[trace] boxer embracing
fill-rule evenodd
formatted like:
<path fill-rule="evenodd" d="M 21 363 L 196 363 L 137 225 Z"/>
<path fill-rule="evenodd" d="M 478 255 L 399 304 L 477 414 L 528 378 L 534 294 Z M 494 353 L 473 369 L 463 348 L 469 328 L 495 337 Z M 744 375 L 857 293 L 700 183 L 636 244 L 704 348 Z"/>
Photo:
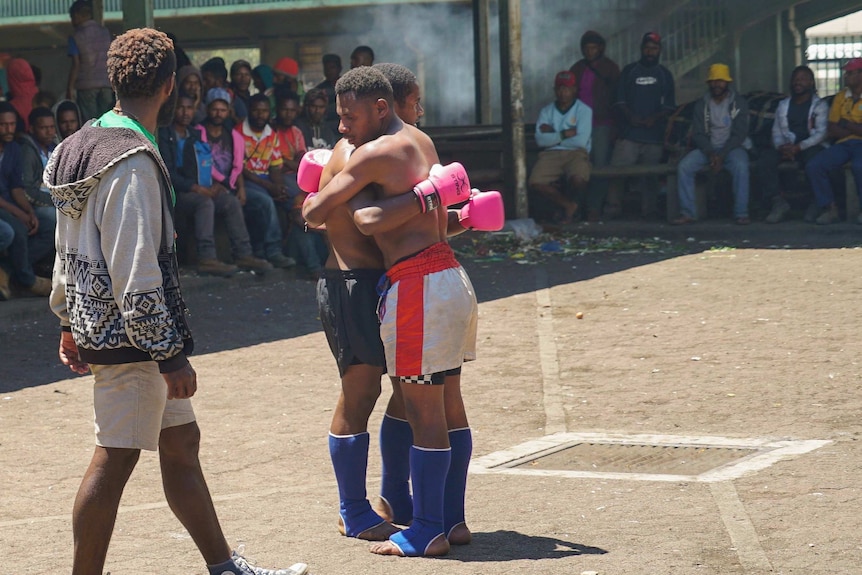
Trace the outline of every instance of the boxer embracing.
<path fill-rule="evenodd" d="M 371 546 L 372 553 L 408 556 L 439 556 L 448 552 L 447 534 L 463 527 L 463 495 L 472 441 L 460 390 L 460 364 L 475 357 L 477 306 L 472 285 L 445 240 L 448 226 L 447 204 L 467 201 L 472 194 L 464 169 L 436 167 L 430 182 L 426 182 L 438 159 L 432 141 L 418 129 L 402 122 L 394 112 L 392 86 L 378 70 L 365 66 L 349 71 L 336 84 L 337 107 L 341 120 L 340 131 L 355 150 L 339 173 L 317 194 L 308 198 L 302 212 L 309 225 L 329 224 L 329 214 L 353 199 L 354 219 L 361 231 L 374 237 L 387 268 L 380 308 L 381 328 L 389 374 L 398 378 L 413 436 L 409 457 L 413 494 L 413 522 L 408 529 L 392 534 L 387 541 Z M 370 185 L 381 199 L 392 198 L 412 189 L 395 209 L 382 202 L 370 205 L 365 197 L 355 197 Z M 450 466 L 460 468 L 463 472 L 450 473 Z M 382 217 L 396 211 L 398 217 Z"/>

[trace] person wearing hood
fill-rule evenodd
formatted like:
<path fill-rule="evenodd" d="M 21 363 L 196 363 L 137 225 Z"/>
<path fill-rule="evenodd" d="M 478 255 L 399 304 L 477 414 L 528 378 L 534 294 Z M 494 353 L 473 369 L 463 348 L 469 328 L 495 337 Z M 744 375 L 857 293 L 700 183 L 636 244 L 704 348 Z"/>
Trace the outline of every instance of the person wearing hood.
<path fill-rule="evenodd" d="M 39 107 L 33 109 L 28 118 L 29 129 L 27 134 L 20 139 L 22 163 L 22 179 L 25 196 L 32 206 L 39 220 L 39 227 L 50 231 L 52 236 L 56 226 L 56 213 L 50 192 L 43 182 L 43 173 L 48 161 L 56 145 L 56 126 L 53 112 L 49 108 Z"/>
<path fill-rule="evenodd" d="M 174 212 L 175 191 L 156 142 L 157 125 L 173 116 L 176 61 L 172 42 L 164 33 L 148 28 L 129 30 L 113 41 L 107 55 L 108 74 L 118 97 L 117 106 L 58 145 L 47 166 L 45 178 L 59 212 L 56 238 L 57 252 L 50 303 L 61 327 L 59 360 L 77 374 L 92 373 L 91 386 L 96 445 L 75 499 L 72 521 L 74 573 L 103 573 L 120 500 L 143 450 L 158 452 L 165 498 L 198 549 L 210 575 L 305 575 L 308 566 L 300 562 L 284 572 L 258 568 L 232 550 L 225 538 L 200 464 L 200 432 L 190 398 L 197 392 L 196 373 L 188 359 L 195 347 L 181 290 L 175 247 Z"/>
<path fill-rule="evenodd" d="M 57 136 L 57 142 L 59 143 L 80 129 L 82 125 L 82 120 L 79 107 L 73 100 L 61 100 L 51 109 L 54 113 Z"/>
<path fill-rule="evenodd" d="M 615 100 L 620 71 L 617 64 L 605 56 L 606 41 L 597 31 L 587 31 L 580 39 L 581 51 L 584 57 L 571 67 L 570 71 L 575 74 L 579 90 L 579 99 L 593 109 L 591 161 L 593 166 L 598 168 L 606 166 L 609 162 L 616 130 L 612 106 Z M 606 193 L 606 184 L 603 180 L 592 179 L 587 196 L 587 216 L 589 221 L 598 221 Z"/>
<path fill-rule="evenodd" d="M 626 65 L 621 72 L 614 107 L 620 118 L 621 134 L 615 145 L 610 165 L 616 167 L 638 164 L 658 164 L 662 158 L 666 120 L 676 107 L 674 78 L 670 71 L 659 63 L 661 52 L 661 36 L 656 32 L 647 32 L 642 39 L 640 60 Z M 616 218 L 622 214 L 622 199 L 626 181 L 616 178 L 610 183 L 604 212 L 605 217 Z M 656 199 L 658 192 L 658 180 L 654 177 L 648 177 L 642 183 L 642 215 L 654 216 Z"/>
<path fill-rule="evenodd" d="M 200 124 L 206 117 L 207 113 L 204 101 L 203 80 L 200 70 L 195 65 L 187 65 L 177 70 L 177 83 L 180 94 L 185 94 L 193 98 L 195 110 L 192 120 L 193 125 Z"/>
<path fill-rule="evenodd" d="M 733 212 L 735 223 L 739 225 L 749 225 L 749 158 L 747 149 L 752 147 L 748 138 L 749 112 L 747 101 L 733 90 L 729 68 L 726 64 L 717 63 L 710 66 L 707 79 L 708 91 L 694 106 L 692 120 L 692 138 L 695 148 L 681 159 L 677 168 L 680 217 L 671 222 L 676 225 L 693 223 L 703 214 L 698 214 L 695 198 L 695 176 L 700 169 L 708 166 L 714 174 L 725 168 L 731 173 L 734 202 Z"/>
<path fill-rule="evenodd" d="M 18 126 L 18 132 L 26 132 L 29 128 L 28 118 L 33 106 L 33 99 L 39 91 L 32 68 L 28 61 L 21 58 L 14 58 L 7 64 L 7 75 L 10 96 L 9 101 L 15 109 L 19 117 Z"/>

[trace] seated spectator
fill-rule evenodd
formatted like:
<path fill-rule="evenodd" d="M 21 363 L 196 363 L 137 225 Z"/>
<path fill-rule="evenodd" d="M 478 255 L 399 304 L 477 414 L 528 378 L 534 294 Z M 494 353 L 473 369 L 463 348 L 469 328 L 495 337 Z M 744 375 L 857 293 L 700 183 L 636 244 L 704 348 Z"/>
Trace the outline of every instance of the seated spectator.
<path fill-rule="evenodd" d="M 606 41 L 598 32 L 588 31 L 580 39 L 581 51 L 584 57 L 573 65 L 570 69 L 575 75 L 579 87 L 578 98 L 593 110 L 593 121 L 591 139 L 591 162 L 593 167 L 603 167 L 608 164 L 616 135 L 615 123 L 611 108 L 616 98 L 620 70 L 616 63 L 605 56 Z M 593 179 L 590 184 L 587 199 L 587 212 L 589 221 L 598 221 L 606 194 L 606 182 L 599 179 Z"/>
<path fill-rule="evenodd" d="M 198 68 L 192 65 L 188 65 L 177 69 L 177 80 L 176 82 L 179 93 L 183 93 L 193 98 L 195 102 L 195 112 L 191 124 L 196 125 L 202 123 L 207 114 L 206 105 L 204 101 L 203 80 L 201 73 Z"/>
<path fill-rule="evenodd" d="M 78 105 L 74 102 L 70 100 L 62 100 L 53 107 L 55 118 L 55 122 L 57 130 L 57 138 L 58 142 L 62 141 L 66 138 L 80 129 L 82 125 L 82 121 L 80 111 Z"/>
<path fill-rule="evenodd" d="M 249 62 L 240 59 L 233 62 L 230 68 L 230 82 L 229 87 L 233 97 L 242 100 L 247 110 L 251 95 L 250 88 L 252 81 L 252 68 Z"/>
<path fill-rule="evenodd" d="M 72 61 L 67 82 L 66 99 L 76 99 L 84 120 L 98 118 L 114 106 L 114 93 L 108 77 L 107 66 L 107 52 L 112 40 L 110 31 L 104 26 L 95 21 L 93 17 L 92 3 L 87 0 L 76 0 L 69 9 L 71 22 L 75 30 L 73 35 L 69 37 L 67 54 Z"/>
<path fill-rule="evenodd" d="M 310 150 L 322 148 L 331 149 L 339 139 L 339 135 L 324 121 L 327 107 L 327 100 L 325 92 L 314 88 L 306 94 L 304 104 L 304 115 L 296 119 L 295 124 L 301 131 L 305 139 L 306 148 Z"/>
<path fill-rule="evenodd" d="M 197 247 L 197 269 L 198 273 L 227 277 L 242 269 L 261 272 L 273 267 L 264 260 L 253 257 L 248 233 L 239 200 L 224 185 L 213 180 L 212 163 L 212 151 L 208 143 L 202 142 L 199 130 L 189 128 L 194 111 L 194 97 L 183 94 L 178 97 L 173 123 L 169 126 L 159 128 L 158 139 L 160 152 L 169 171 L 176 194 L 176 209 L 178 214 L 192 216 Z M 224 263 L 217 259 L 214 233 L 216 216 L 223 219 L 231 242 L 235 265 Z"/>
<path fill-rule="evenodd" d="M 21 288 L 21 295 L 47 297 L 51 290 L 51 281 L 35 275 L 33 265 L 44 257 L 49 255 L 54 249 L 54 230 L 47 225 L 43 226 L 23 189 L 21 147 L 14 141 L 17 119 L 16 111 L 9 102 L 0 102 L 0 165 L 0 219 L 13 229 L 14 235 L 11 243 L 7 248 L 7 258 L 0 263 L 16 286 Z"/>
<path fill-rule="evenodd" d="M 809 161 L 806 168 L 806 173 L 811 183 L 819 213 L 815 220 L 817 224 L 824 225 L 835 223 L 839 218 L 838 211 L 829 177 L 831 171 L 849 162 L 858 194 L 862 198 L 862 106 L 858 103 L 862 95 L 862 58 L 853 58 L 844 67 L 845 89 L 835 95 L 828 115 L 827 138 L 838 140 L 833 145 L 822 151 Z M 862 225 L 862 213 L 856 221 Z"/>
<path fill-rule="evenodd" d="M 29 132 L 21 138 L 22 182 L 25 195 L 37 216 L 40 228 L 50 232 L 52 237 L 56 228 L 56 210 L 52 200 L 50 192 L 43 183 L 43 173 L 48 161 L 56 145 L 56 126 L 53 112 L 49 108 L 39 107 L 32 110 L 28 118 Z"/>
<path fill-rule="evenodd" d="M 537 144 L 543 149 L 529 179 L 529 188 L 552 202 L 562 210 L 561 223 L 570 223 L 579 208 L 577 197 L 589 182 L 591 169 L 589 158 L 592 123 L 592 110 L 577 98 L 578 90 L 575 75 L 568 70 L 557 73 L 554 84 L 556 100 L 542 108 L 537 119 L 535 136 Z"/>
<path fill-rule="evenodd" d="M 772 128 L 772 147 L 761 150 L 757 164 L 757 181 L 762 185 L 763 197 L 772 202 L 771 210 L 764 221 L 776 224 L 786 218 L 792 207 L 786 197 L 788 190 L 792 189 L 796 174 L 779 173 L 778 166 L 781 161 L 794 162 L 803 170 L 809 161 L 828 146 L 826 142 L 828 106 L 816 93 L 815 75 L 808 66 L 798 66 L 792 71 L 790 83 L 790 96 L 782 100 L 777 107 Z M 809 208 L 806 219 L 812 221 L 820 214 Z M 816 201 L 809 202 L 816 211 Z"/>
<path fill-rule="evenodd" d="M 17 133 L 25 133 L 29 127 L 27 120 L 33 107 L 33 99 L 39 91 L 31 65 L 25 60 L 21 58 L 12 58 L 7 65 L 7 78 L 9 86 L 9 96 L 8 100 L 12 105 L 18 116 L 16 123 Z"/>
<path fill-rule="evenodd" d="M 307 150 L 304 137 L 300 129 L 294 124 L 301 111 L 298 94 L 290 93 L 279 98 L 277 105 L 276 115 L 273 125 L 278 136 L 283 161 L 282 168 L 282 173 L 284 177 L 284 183 L 288 190 L 291 200 L 301 193 L 296 180 L 300 160 Z"/>
<path fill-rule="evenodd" d="M 34 109 L 42 107 L 50 109 L 56 104 L 56 98 L 53 93 L 45 91 L 39 91 L 33 98 L 32 106 Z"/>
<path fill-rule="evenodd" d="M 257 210 L 268 216 L 268 221 L 264 222 L 262 227 L 265 231 L 262 243 L 253 246 L 256 254 L 261 253 L 273 266 L 285 268 L 295 266 L 295 260 L 284 255 L 282 251 L 282 232 L 276 207 L 282 208 L 286 213 L 293 209 L 283 182 L 281 147 L 276 133 L 269 124 L 271 112 L 268 96 L 256 93 L 250 100 L 249 117 L 234 129 L 242 138 L 244 145 L 244 157 L 243 176 L 248 206 L 257 206 Z"/>
<path fill-rule="evenodd" d="M 658 164 L 662 159 L 666 120 L 676 107 L 674 78 L 669 70 L 659 63 L 661 52 L 661 38 L 657 33 L 649 32 L 642 37 L 640 60 L 626 65 L 620 75 L 616 96 L 615 108 L 619 113 L 621 125 L 621 138 L 616 142 L 610 162 L 610 166 L 628 166 L 637 164 L 652 165 Z M 647 177 L 640 180 L 642 216 L 649 217 L 655 215 L 659 184 L 656 177 Z M 606 204 L 604 211 L 606 218 L 616 218 L 622 214 L 622 201 L 625 184 L 625 179 L 613 178 L 609 184 Z"/>
<path fill-rule="evenodd" d="M 268 252 L 274 255 L 274 259 L 282 267 L 289 267 L 289 263 L 278 257 L 281 252 L 281 243 L 280 226 L 274 233 L 269 230 L 273 219 L 278 220 L 272 199 L 269 195 L 255 192 L 247 196 L 243 173 L 245 162 L 245 144 L 241 132 L 227 129 L 226 123 L 230 115 L 230 94 L 225 90 L 216 88 L 207 93 L 207 105 L 208 115 L 204 124 L 198 128 L 200 132 L 202 141 L 209 144 L 212 152 L 212 173 L 214 182 L 222 185 L 235 195 L 242 206 L 254 256 L 259 259 L 267 259 Z M 277 244 L 276 248 L 265 244 L 270 235 L 269 244 Z"/>
<path fill-rule="evenodd" d="M 327 111 L 324 120 L 335 130 L 337 130 L 339 119 L 336 109 L 336 105 L 335 84 L 341 75 L 342 69 L 341 57 L 336 54 L 325 54 L 322 60 L 325 79 L 314 88 L 325 91 L 328 99 Z"/>
<path fill-rule="evenodd" d="M 213 88 L 221 88 L 230 91 L 227 83 L 228 73 L 224 59 L 220 57 L 214 57 L 203 64 L 200 69 L 202 81 L 202 93 L 206 94 Z M 248 112 L 244 102 L 240 99 L 233 99 L 231 102 L 231 126 L 241 123 L 247 116 Z"/>
<path fill-rule="evenodd" d="M 751 146 L 748 137 L 749 114 L 747 101 L 731 88 L 732 79 L 727 65 L 718 63 L 710 66 L 707 80 L 708 90 L 704 97 L 695 104 L 693 115 L 692 138 L 695 148 L 683 157 L 677 166 L 679 200 L 681 215 L 671 223 L 676 225 L 694 223 L 698 218 L 695 196 L 695 174 L 707 165 L 714 174 L 725 168 L 731 173 L 734 199 L 733 213 L 736 225 L 746 225 L 750 223 L 748 208 L 749 196 L 749 159 L 747 148 Z"/>
<path fill-rule="evenodd" d="M 351 54 L 350 61 L 351 69 L 363 66 L 372 66 L 375 58 L 374 51 L 369 46 L 361 45 L 355 48 Z"/>
<path fill-rule="evenodd" d="M 0 301 L 5 301 L 11 299 L 11 292 L 10 279 L 8 274 L 3 267 L 2 263 L 5 258 L 7 248 L 11 245 L 14 239 L 15 235 L 14 229 L 8 224 L 4 220 L 0 219 Z"/>
<path fill-rule="evenodd" d="M 287 233 L 289 254 L 305 267 L 311 277 L 316 279 L 325 262 L 328 251 L 322 233 L 316 230 L 308 230 L 307 234 L 301 214 L 301 205 L 305 195 L 297 185 L 297 171 L 300 160 L 307 151 L 303 135 L 294 123 L 300 112 L 299 97 L 295 94 L 287 94 L 279 99 L 276 117 L 273 126 L 278 136 L 283 159 L 282 173 L 291 208 L 288 215 L 288 229 Z"/>
<path fill-rule="evenodd" d="M 298 63 L 295 59 L 288 57 L 283 57 L 277 62 L 273 68 L 273 89 L 276 100 L 280 96 L 289 93 L 298 93 L 301 97 L 304 92 L 303 88 L 299 80 L 299 67 Z"/>

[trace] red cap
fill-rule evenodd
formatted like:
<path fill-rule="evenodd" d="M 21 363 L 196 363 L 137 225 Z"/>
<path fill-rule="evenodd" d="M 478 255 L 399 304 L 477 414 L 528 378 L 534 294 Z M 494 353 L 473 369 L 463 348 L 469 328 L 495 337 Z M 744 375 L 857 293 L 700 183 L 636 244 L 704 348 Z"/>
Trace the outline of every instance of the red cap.
<path fill-rule="evenodd" d="M 661 37 L 658 33 L 654 32 L 648 32 L 643 35 L 641 45 L 642 46 L 647 43 L 661 44 Z"/>
<path fill-rule="evenodd" d="M 574 74 L 569 70 L 559 72 L 556 76 L 554 86 L 563 86 L 572 87 L 576 86 L 576 78 Z"/>
<path fill-rule="evenodd" d="M 273 68 L 275 71 L 293 77 L 297 77 L 299 73 L 299 66 L 296 60 L 289 57 L 283 57 L 277 62 Z"/>
<path fill-rule="evenodd" d="M 862 70 L 862 58 L 853 58 L 846 63 L 843 67 L 843 70 L 847 71 L 851 71 Z"/>

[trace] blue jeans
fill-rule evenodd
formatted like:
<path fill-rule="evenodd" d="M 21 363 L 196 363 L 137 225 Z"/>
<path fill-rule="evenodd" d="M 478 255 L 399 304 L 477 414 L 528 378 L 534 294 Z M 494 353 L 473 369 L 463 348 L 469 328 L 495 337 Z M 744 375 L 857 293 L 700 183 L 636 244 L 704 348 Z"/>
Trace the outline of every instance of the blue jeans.
<path fill-rule="evenodd" d="M 849 162 L 854 178 L 858 195 L 862 199 L 862 140 L 854 139 L 835 144 L 818 154 L 806 164 L 806 172 L 812 187 L 817 205 L 822 208 L 827 207 L 834 203 L 834 194 L 829 177 L 831 171 Z"/>
<path fill-rule="evenodd" d="M 282 232 L 275 203 L 268 191 L 259 185 L 245 181 L 246 203 L 243 210 L 245 215 L 247 227 L 249 231 L 254 256 L 267 259 L 282 253 Z"/>
<path fill-rule="evenodd" d="M 695 178 L 698 171 L 709 164 L 709 159 L 701 150 L 695 149 L 685 155 L 679 163 L 677 170 L 679 200 L 681 215 L 698 219 L 695 197 Z M 734 218 L 748 217 L 749 189 L 749 157 L 747 151 L 743 148 L 735 148 L 728 153 L 724 159 L 723 167 L 731 173 L 734 198 Z"/>
<path fill-rule="evenodd" d="M 12 243 L 14 239 L 15 235 L 14 229 L 7 223 L 4 220 L 0 219 L 0 252 L 5 251 Z"/>
<path fill-rule="evenodd" d="M 32 267 L 34 263 L 47 256 L 54 250 L 54 236 L 56 217 L 56 210 L 52 207 L 35 208 L 40 227 L 35 235 L 29 237 L 27 228 L 23 222 L 7 211 L 0 209 L 0 219 L 13 229 L 14 235 L 12 241 L 7 247 L 8 261 L 6 267 L 12 279 L 25 288 L 35 284 L 36 278 Z"/>
<path fill-rule="evenodd" d="M 328 257 L 329 251 L 323 233 L 310 230 L 306 232 L 302 226 L 292 223 L 288 232 L 288 254 L 304 266 L 311 272 L 319 272 L 323 267 Z"/>

